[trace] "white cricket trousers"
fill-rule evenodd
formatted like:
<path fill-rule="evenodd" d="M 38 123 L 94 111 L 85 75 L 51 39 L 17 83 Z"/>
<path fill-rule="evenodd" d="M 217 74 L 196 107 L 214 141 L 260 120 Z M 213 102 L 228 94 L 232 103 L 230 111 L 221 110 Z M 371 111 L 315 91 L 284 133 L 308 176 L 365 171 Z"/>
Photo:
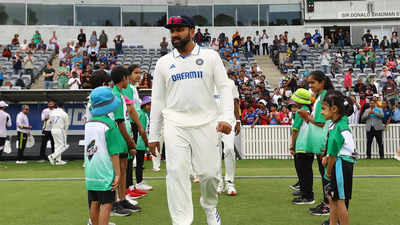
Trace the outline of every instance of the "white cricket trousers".
<path fill-rule="evenodd" d="M 226 134 L 222 134 L 222 136 L 221 140 L 224 144 L 223 145 L 224 146 L 223 150 L 224 154 L 225 174 L 225 182 L 229 181 L 233 183 L 234 182 L 235 172 L 236 163 L 234 147 L 234 141 L 235 135 L 234 130 L 233 128 L 231 133 L 227 135 Z M 220 154 L 219 160 L 221 160 L 222 159 L 222 144 L 219 144 L 218 149 L 218 150 Z M 220 180 L 220 182 L 223 182 L 222 177 L 222 168 L 221 169 L 220 167 L 218 176 Z M 222 166 L 222 162 L 221 165 Z"/>
<path fill-rule="evenodd" d="M 191 187 L 190 172 L 192 166 L 198 175 L 200 180 L 202 200 L 199 202 L 204 209 L 213 208 L 217 207 L 218 199 L 216 191 L 218 180 L 218 171 L 221 166 L 218 158 L 220 154 L 216 148 L 217 142 L 216 122 L 212 122 L 200 127 L 188 128 L 178 127 L 165 120 L 165 136 L 164 136 L 166 148 L 166 179 L 168 206 L 173 225 L 191 225 L 193 221 L 193 207 Z"/>
<path fill-rule="evenodd" d="M 65 151 L 67 146 L 66 141 L 66 135 L 64 130 L 60 129 L 52 129 L 51 132 L 52 135 L 54 140 L 54 144 L 55 150 L 53 154 L 51 154 L 52 158 L 53 158 L 57 161 L 61 161 L 61 154 Z"/>

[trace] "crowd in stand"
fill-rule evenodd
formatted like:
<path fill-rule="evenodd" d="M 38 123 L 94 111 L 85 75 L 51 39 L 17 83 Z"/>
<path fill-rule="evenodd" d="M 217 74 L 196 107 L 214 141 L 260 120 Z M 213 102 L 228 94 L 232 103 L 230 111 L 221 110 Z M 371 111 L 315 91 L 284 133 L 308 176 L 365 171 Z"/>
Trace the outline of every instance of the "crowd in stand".
<path fill-rule="evenodd" d="M 353 123 L 360 123 L 360 114 L 367 102 L 375 97 L 378 102 L 378 106 L 383 107 L 387 101 L 387 110 L 391 112 L 390 118 L 383 119 L 387 123 L 400 121 L 398 109 L 399 96 L 398 88 L 400 84 L 400 55 L 396 51 L 399 46 L 397 31 L 393 31 L 391 39 L 384 37 L 380 40 L 368 30 L 362 37 L 363 45 L 353 49 L 350 43 L 350 34 L 340 29 L 338 32 L 323 36 L 316 29 L 314 34 L 305 33 L 301 43 L 297 43 L 295 38 L 290 39 L 288 32 L 270 37 L 264 29 L 261 33 L 257 30 L 253 36 L 243 36 L 237 31 L 230 37 L 222 33 L 213 39 L 206 28 L 203 33 L 199 28 L 195 35 L 194 41 L 201 46 L 212 48 L 219 52 L 221 57 L 228 62 L 227 72 L 230 78 L 235 81 L 241 97 L 240 101 L 243 123 L 251 126 L 260 125 L 291 125 L 295 111 L 289 101 L 291 95 L 299 88 L 309 89 L 307 80 L 309 71 L 300 71 L 307 62 L 312 51 L 320 50 L 319 60 L 321 70 L 332 78 L 343 75 L 343 85 L 348 95 L 353 95 L 356 103 Z M 13 56 L 7 46 L 4 50 L 2 55 L 13 61 L 13 66 L 16 73 L 23 69 L 28 73 L 32 73 L 34 59 L 31 52 L 53 50 L 58 57 L 59 65 L 56 70 L 50 61 L 43 71 L 44 83 L 44 88 L 52 88 L 53 80 L 58 82 L 57 88 L 72 89 L 90 88 L 90 79 L 94 70 L 105 70 L 108 74 L 117 63 L 118 55 L 123 53 L 124 38 L 119 34 L 113 39 L 114 47 L 109 53 L 101 50 L 110 46 L 107 34 L 103 30 L 99 36 L 94 30 L 88 39 L 82 28 L 75 41 L 69 41 L 62 49 L 57 41 L 57 37 L 55 31 L 47 46 L 43 41 L 40 34 L 37 30 L 28 44 L 26 39 L 21 44 L 17 33 L 11 41 L 11 46 L 18 46 L 19 50 Z M 265 75 L 254 59 L 254 55 L 269 55 L 282 72 L 282 77 L 278 88 L 272 92 Z M 144 72 L 138 88 L 151 88 L 152 76 Z M 160 45 L 162 55 L 168 53 L 168 43 L 164 37 Z M 29 53 L 22 59 L 19 55 L 19 51 L 25 51 Z M 366 76 L 358 76 L 365 72 L 374 73 Z"/>
<path fill-rule="evenodd" d="M 109 45 L 108 35 L 103 30 L 98 37 L 94 30 L 87 41 L 85 32 L 81 29 L 76 41 L 73 40 L 65 44 L 64 48 L 60 47 L 55 31 L 46 46 L 39 31 L 36 31 L 28 45 L 26 39 L 20 44 L 19 35 L 15 34 L 10 45 L 5 46 L 2 56 L 13 62 L 14 74 L 20 74 L 24 72 L 32 75 L 34 66 L 35 58 L 31 54 L 35 52 L 41 52 L 52 51 L 57 58 L 59 65 L 55 66 L 50 61 L 43 70 L 41 75 L 44 79 L 44 89 L 56 88 L 67 89 L 84 89 L 91 88 L 90 81 L 93 71 L 101 69 L 105 71 L 109 74 L 112 69 L 117 63 L 118 55 L 123 53 L 122 48 L 124 40 L 122 36 L 118 35 L 113 39 L 114 47 L 108 55 L 106 51 Z M 150 74 L 144 73 L 142 81 L 139 84 L 141 88 L 151 88 Z M 0 87 L 3 82 L 3 74 L 0 66 Z M 10 50 L 11 46 L 18 48 L 14 55 Z M 27 52 L 24 58 L 20 57 L 20 52 Z M 53 85 L 53 81 L 57 81 L 57 86 Z"/>

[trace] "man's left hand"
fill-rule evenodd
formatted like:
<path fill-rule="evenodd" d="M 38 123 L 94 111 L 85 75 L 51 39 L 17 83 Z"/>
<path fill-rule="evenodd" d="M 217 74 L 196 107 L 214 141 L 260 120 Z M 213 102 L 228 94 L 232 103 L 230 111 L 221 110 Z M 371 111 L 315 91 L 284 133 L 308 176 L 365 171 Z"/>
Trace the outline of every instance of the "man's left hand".
<path fill-rule="evenodd" d="M 236 136 L 240 133 L 241 127 L 241 126 L 240 122 L 236 122 L 235 129 L 234 127 L 235 132 L 235 136 Z"/>
<path fill-rule="evenodd" d="M 221 122 L 218 123 L 217 128 L 217 132 L 221 132 L 225 134 L 229 134 L 231 132 L 232 128 L 230 124 L 226 122 L 221 121 Z"/>

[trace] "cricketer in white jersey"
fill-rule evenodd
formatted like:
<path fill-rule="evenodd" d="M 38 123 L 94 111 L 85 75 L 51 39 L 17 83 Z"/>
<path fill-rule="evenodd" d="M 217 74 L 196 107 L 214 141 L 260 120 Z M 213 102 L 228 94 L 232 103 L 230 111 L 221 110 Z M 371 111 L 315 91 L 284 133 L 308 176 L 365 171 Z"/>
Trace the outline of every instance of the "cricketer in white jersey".
<path fill-rule="evenodd" d="M 52 154 L 48 156 L 49 160 L 51 164 L 61 165 L 65 164 L 65 162 L 61 160 L 61 154 L 68 148 L 67 145 L 67 132 L 69 124 L 69 120 L 68 115 L 64 110 L 62 106 L 63 105 L 57 105 L 57 108 L 52 110 L 50 113 L 49 118 L 50 123 L 51 133 L 54 139 L 55 145 L 55 152 Z"/>
<path fill-rule="evenodd" d="M 226 133 L 231 131 L 230 122 L 233 116 L 233 98 L 225 68 L 217 52 L 211 49 L 202 49 L 192 41 L 194 34 L 194 23 L 186 16 L 170 17 L 166 27 L 170 29 L 172 42 L 175 48 L 172 52 L 160 58 L 156 65 L 153 82 L 149 140 L 151 149 L 158 148 L 163 124 L 164 128 L 166 151 L 166 167 L 167 173 L 166 180 L 168 205 L 173 225 L 190 225 L 193 221 L 193 207 L 191 189 L 190 173 L 191 163 L 199 176 L 201 185 L 201 196 L 200 203 L 206 212 L 208 225 L 218 225 L 222 223 L 216 207 L 218 200 L 216 192 L 218 181 L 218 171 L 220 166 L 219 153 L 216 149 L 217 144 L 217 129 Z M 215 86 L 221 95 L 221 99 L 223 111 L 223 116 L 216 129 L 219 110 L 214 99 L 214 92 Z"/>
<path fill-rule="evenodd" d="M 232 119 L 234 120 L 230 121 L 231 126 L 236 128 L 228 134 L 222 134 L 220 141 L 224 143 L 223 147 L 225 170 L 225 189 L 228 195 L 236 195 L 237 192 L 234 186 L 234 181 L 236 161 L 235 154 L 234 146 L 235 134 L 237 135 L 240 131 L 240 120 L 236 121 L 234 118 L 237 117 L 240 119 L 240 115 L 236 116 L 234 113 Z M 235 101 L 240 101 L 239 100 L 239 92 L 233 80 L 229 80 L 230 88 L 232 92 L 234 104 L 236 108 L 238 106 L 238 102 L 235 105 Z M 224 189 L 224 184 L 222 176 L 222 168 L 220 168 L 219 173 L 219 183 L 217 189 L 218 194 L 222 193 Z M 220 100 L 220 96 L 217 91 L 214 96 L 217 103 L 220 107 L 222 113 L 222 106 Z M 218 144 L 218 149 L 221 155 L 220 160 L 222 157 L 222 144 Z M 239 125 L 239 128 L 236 127 L 237 124 Z M 239 109 L 235 109 L 235 112 Z"/>

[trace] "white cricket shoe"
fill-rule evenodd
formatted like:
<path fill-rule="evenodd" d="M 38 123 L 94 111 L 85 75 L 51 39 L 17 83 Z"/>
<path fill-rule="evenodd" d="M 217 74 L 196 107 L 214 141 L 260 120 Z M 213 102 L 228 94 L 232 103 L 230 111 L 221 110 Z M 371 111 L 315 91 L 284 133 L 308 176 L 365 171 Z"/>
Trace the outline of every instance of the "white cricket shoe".
<path fill-rule="evenodd" d="M 234 196 L 238 193 L 237 192 L 234 185 L 231 181 L 227 181 L 226 184 L 226 193 L 230 196 Z"/>
<path fill-rule="evenodd" d="M 218 183 L 217 190 L 217 194 L 221 194 L 224 190 L 224 184 L 222 180 Z"/>
<path fill-rule="evenodd" d="M 55 159 L 50 155 L 48 155 L 48 158 L 51 165 L 55 165 Z"/>
<path fill-rule="evenodd" d="M 136 186 L 136 190 L 137 189 L 141 191 L 151 191 L 153 189 L 152 186 L 149 185 L 144 182 L 144 181 L 143 179 L 140 183 L 136 184 L 135 188 Z"/>
<path fill-rule="evenodd" d="M 64 165 L 68 163 L 66 162 L 61 160 L 59 161 L 58 161 L 54 164 L 57 165 Z"/>
<path fill-rule="evenodd" d="M 395 152 L 394 159 L 395 159 L 400 161 L 400 155 L 396 153 Z"/>
<path fill-rule="evenodd" d="M 16 161 L 16 164 L 27 164 L 27 161 Z"/>
<path fill-rule="evenodd" d="M 152 170 L 155 172 L 158 172 L 162 169 L 158 168 L 153 168 Z"/>
<path fill-rule="evenodd" d="M 215 208 L 208 208 L 210 209 L 205 209 L 206 217 L 207 217 L 207 221 L 208 225 L 221 225 L 221 219 L 218 210 Z"/>
<path fill-rule="evenodd" d="M 129 195 L 129 194 L 125 196 L 126 200 L 127 200 L 133 205 L 138 205 L 138 202 L 135 200 Z"/>

